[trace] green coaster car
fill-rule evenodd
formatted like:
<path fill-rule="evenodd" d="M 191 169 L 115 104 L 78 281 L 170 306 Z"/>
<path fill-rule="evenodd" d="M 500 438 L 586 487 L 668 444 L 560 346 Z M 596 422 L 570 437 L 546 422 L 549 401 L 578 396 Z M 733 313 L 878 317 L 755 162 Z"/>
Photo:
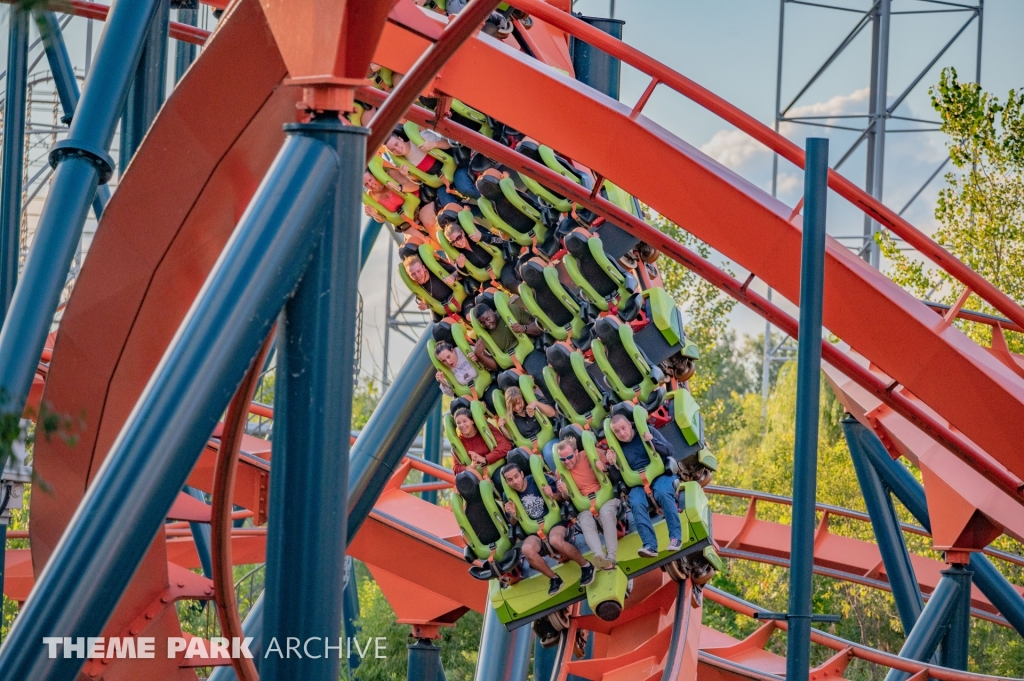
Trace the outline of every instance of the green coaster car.
<path fill-rule="evenodd" d="M 635 292 L 638 282 L 632 274 L 627 273 L 605 253 L 602 239 L 582 228 L 577 228 L 565 237 L 564 243 L 568 253 L 563 260 L 566 271 L 585 297 L 599 310 L 617 312 Z"/>
<path fill-rule="evenodd" d="M 664 388 L 659 386 L 665 378 L 663 371 L 656 364 L 649 361 L 634 339 L 634 333 L 630 325 L 617 322 L 611 317 L 604 317 L 594 322 L 594 333 L 597 337 L 591 342 L 595 361 L 603 373 L 608 384 L 621 400 L 637 399 L 644 405 L 653 410 L 659 406 L 664 397 Z"/>
<path fill-rule="evenodd" d="M 509 527 L 499 498 L 489 477 L 480 479 L 474 471 L 468 470 L 456 475 L 455 490 L 451 497 L 451 507 L 465 543 L 464 558 L 471 564 L 470 573 L 478 579 L 496 579 L 516 568 L 519 560 L 519 551 L 514 549 Z M 484 566 L 477 566 L 476 561 L 482 561 Z"/>
<path fill-rule="evenodd" d="M 694 364 L 699 358 L 699 352 L 694 342 L 686 338 L 683 328 L 682 316 L 671 296 L 662 288 L 658 287 L 643 291 L 638 298 L 632 298 L 625 311 L 620 310 L 620 315 L 624 320 L 632 321 L 642 312 L 648 323 L 634 333 L 634 343 L 641 351 L 651 366 L 660 365 L 670 378 L 674 378 L 681 382 L 687 380 L 694 372 Z"/>
<path fill-rule="evenodd" d="M 547 365 L 542 371 L 549 394 L 554 400 L 559 411 L 570 423 L 585 427 L 593 423 L 600 424 L 607 413 L 605 405 L 605 394 L 598 384 L 601 380 L 596 365 L 586 362 L 581 352 L 571 350 L 562 344 L 556 344 L 546 350 Z"/>
<path fill-rule="evenodd" d="M 477 339 L 483 340 L 489 352 L 501 369 L 521 368 L 526 361 L 528 356 L 534 351 L 534 342 L 527 334 L 512 332 L 511 326 L 518 323 L 511 309 L 511 297 L 506 292 L 498 290 L 484 296 L 490 298 L 493 303 L 492 307 L 496 311 L 501 323 L 507 324 L 511 333 L 516 337 L 516 345 L 511 353 L 503 351 L 496 343 L 489 332 L 479 321 L 476 317 L 475 311 L 470 310 L 469 319 Z"/>
<path fill-rule="evenodd" d="M 510 239 L 522 247 L 534 247 L 548 241 L 549 231 L 540 208 L 533 198 L 517 189 L 513 180 L 495 169 L 491 168 L 484 171 L 476 182 L 476 186 L 481 195 L 477 202 L 478 207 L 491 226 L 501 231 Z"/>
<path fill-rule="evenodd" d="M 444 233 L 444 229 L 450 222 L 457 222 L 469 239 L 481 231 L 474 222 L 472 211 L 457 204 L 447 204 L 436 218 L 441 229 L 436 234 L 443 251 L 454 264 L 462 253 L 451 244 Z M 487 253 L 490 257 L 490 261 L 486 269 L 474 265 L 467 259 L 464 266 L 465 271 L 477 281 L 484 283 L 496 282 L 499 278 L 502 270 L 505 266 L 506 260 L 501 248 L 482 241 L 472 243 Z"/>
<path fill-rule="evenodd" d="M 467 296 L 467 290 L 457 279 L 453 285 L 446 284 L 452 291 L 451 297 L 445 301 L 440 301 L 431 296 L 421 285 L 412 280 L 402 263 L 398 267 L 400 276 L 407 287 L 412 293 L 427 304 L 433 312 L 440 316 L 450 315 L 460 315 L 462 304 Z M 417 250 L 417 255 L 431 273 L 442 281 L 453 274 L 441 267 L 430 244 L 421 244 Z"/>
<path fill-rule="evenodd" d="M 589 336 L 579 299 L 560 282 L 558 271 L 554 266 L 548 265 L 538 258 L 532 258 L 519 266 L 523 281 L 520 285 L 519 294 L 530 313 L 535 316 L 541 325 L 555 340 L 562 341 L 572 339 L 576 346 L 585 345 Z"/>
<path fill-rule="evenodd" d="M 508 372 L 499 375 L 498 382 L 499 390 L 495 391 L 494 398 L 494 405 L 497 415 L 504 420 L 506 429 L 514 444 L 535 454 L 540 454 L 544 446 L 555 437 L 554 426 L 549 418 L 539 410 L 535 410 L 533 417 L 541 427 L 537 435 L 532 438 L 524 436 L 519 430 L 511 413 L 506 404 L 504 391 L 513 385 L 519 388 L 527 404 L 537 401 L 536 387 L 533 377 L 527 374 L 515 374 Z"/>
<path fill-rule="evenodd" d="M 651 570 L 669 566 L 680 561 L 710 563 L 714 569 L 722 569 L 723 565 L 711 543 L 711 515 L 706 496 L 698 484 L 692 481 L 681 484 L 678 499 L 682 509 L 679 513 L 683 534 L 683 549 L 674 553 L 663 552 L 652 558 L 641 558 L 637 552 L 642 547 L 638 534 L 633 532 L 620 539 L 618 549 L 618 564 L 614 570 L 598 570 L 594 582 L 588 587 L 579 586 L 580 568 L 575 562 L 557 564 L 552 568 L 566 584 L 555 596 L 547 596 L 549 580 L 538 573 L 512 584 L 491 580 L 489 592 L 490 601 L 502 623 L 511 630 L 558 611 L 586 597 L 593 612 L 604 619 L 612 620 L 619 616 L 624 603 L 628 580 Z M 664 517 L 653 523 L 659 546 L 667 546 L 668 534 Z M 586 552 L 583 557 L 593 559 L 592 553 Z"/>
<path fill-rule="evenodd" d="M 451 444 L 453 457 L 461 464 L 478 471 L 478 477 L 488 477 L 503 466 L 506 460 L 502 459 L 483 468 L 473 463 L 459 436 L 454 417 L 449 412 L 442 418 L 445 435 Z M 469 407 L 474 424 L 488 447 L 492 449 L 497 445 L 486 418 L 486 407 L 481 401 L 470 401 Z"/>
<path fill-rule="evenodd" d="M 684 480 L 695 480 L 703 487 L 709 483 L 713 472 L 717 470 L 718 460 L 707 447 L 704 438 L 704 423 L 697 402 L 686 388 L 680 388 L 668 393 L 663 408 L 667 410 L 670 421 L 657 429 L 672 446 L 678 475 Z"/>

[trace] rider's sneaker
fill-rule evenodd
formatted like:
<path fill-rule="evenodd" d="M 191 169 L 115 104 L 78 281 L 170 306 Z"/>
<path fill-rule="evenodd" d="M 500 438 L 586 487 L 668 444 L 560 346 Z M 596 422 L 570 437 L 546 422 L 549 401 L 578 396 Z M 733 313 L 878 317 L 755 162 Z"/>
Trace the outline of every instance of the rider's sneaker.
<path fill-rule="evenodd" d="M 586 565 L 581 567 L 581 575 L 580 582 L 581 586 L 587 586 L 593 582 L 595 577 L 595 568 L 593 564 L 589 563 Z"/>
<path fill-rule="evenodd" d="M 671 539 L 668 545 L 667 550 L 670 552 L 676 552 L 682 549 L 682 543 L 681 539 Z"/>
<path fill-rule="evenodd" d="M 557 594 L 561 589 L 563 585 L 563 580 L 559 577 L 555 576 L 557 577 L 550 579 L 548 594 L 549 596 L 553 596 Z"/>
<path fill-rule="evenodd" d="M 653 558 L 658 556 L 658 552 L 657 548 L 653 548 L 645 546 L 638 550 L 638 556 L 645 558 Z"/>

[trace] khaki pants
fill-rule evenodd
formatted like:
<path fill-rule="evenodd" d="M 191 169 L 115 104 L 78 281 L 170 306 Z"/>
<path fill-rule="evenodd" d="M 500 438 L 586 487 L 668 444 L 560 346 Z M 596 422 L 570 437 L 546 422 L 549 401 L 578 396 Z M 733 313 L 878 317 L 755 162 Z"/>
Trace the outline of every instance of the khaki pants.
<path fill-rule="evenodd" d="M 578 513 L 577 521 L 581 529 L 588 548 L 597 556 L 606 558 L 611 561 L 616 561 L 617 545 L 617 515 L 620 504 L 619 500 L 614 498 L 609 500 L 598 510 L 598 514 L 604 536 L 607 553 L 603 552 L 601 538 L 598 532 L 596 520 L 589 510 Z"/>

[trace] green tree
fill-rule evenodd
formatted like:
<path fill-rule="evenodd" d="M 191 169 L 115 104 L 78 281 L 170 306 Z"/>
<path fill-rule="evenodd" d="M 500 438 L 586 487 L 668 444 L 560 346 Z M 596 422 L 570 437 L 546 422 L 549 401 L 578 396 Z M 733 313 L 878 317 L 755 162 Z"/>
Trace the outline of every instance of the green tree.
<path fill-rule="evenodd" d="M 939 191 L 935 212 L 939 227 L 932 237 L 941 245 L 1016 301 L 1024 301 L 1024 93 L 1010 90 L 1005 101 L 981 89 L 980 84 L 958 81 L 956 70 L 943 69 L 939 82 L 929 90 L 933 107 L 941 117 L 941 129 L 948 137 L 947 145 L 954 170 L 945 175 L 946 186 Z M 895 240 L 884 231 L 879 237 L 883 253 L 891 263 L 890 274 L 894 280 L 917 296 L 951 304 L 962 294 L 964 288 L 946 273 L 900 251 Z M 991 326 L 958 321 L 959 326 L 978 342 L 987 343 L 991 340 Z M 964 307 L 991 313 L 997 312 L 973 294 Z M 1007 340 L 1013 350 L 1024 351 L 1024 338 L 1012 333 Z"/>
<path fill-rule="evenodd" d="M 760 394 L 738 396 L 736 426 L 717 450 L 721 464 L 714 484 L 752 489 L 785 496 L 792 495 L 792 470 L 795 435 L 796 363 L 783 364 L 767 405 L 766 417 L 762 418 Z M 813 611 L 842 615 L 841 622 L 825 627 L 841 637 L 891 652 L 898 652 L 905 637 L 891 594 L 878 589 L 815 575 Z M 866 510 L 841 426 L 844 410 L 823 378 L 819 419 L 817 501 L 860 511 Z M 768 609 L 784 612 L 788 605 L 788 569 L 750 561 L 730 560 L 728 569 L 716 577 L 712 584 Z M 1010 629 L 977 619 L 972 622 L 970 658 L 971 671 L 1019 677 L 1024 670 L 1024 641 Z M 757 622 L 705 601 L 704 622 L 735 637 L 744 637 L 756 628 Z M 830 532 L 874 543 L 874 532 L 868 523 L 832 517 L 829 526 Z M 857 661 L 848 670 L 845 678 L 881 681 L 887 670 Z M 790 507 L 776 504 L 761 504 L 757 512 L 760 519 L 786 524 L 791 520 Z M 712 495 L 710 500 L 716 512 L 741 515 L 747 510 L 744 501 Z M 932 550 L 929 538 L 904 534 L 911 553 L 939 559 L 940 555 Z M 785 654 L 785 636 L 776 635 L 768 648 L 780 654 Z M 1020 554 L 1020 545 L 1005 537 L 997 542 L 999 548 Z M 834 652 L 815 645 L 812 660 L 817 665 Z M 897 502 L 896 508 L 902 522 L 915 522 L 909 513 Z M 1002 560 L 995 563 L 1019 584 L 1020 572 L 1007 569 Z"/>
<path fill-rule="evenodd" d="M 386 641 L 385 651 L 380 659 L 369 655 L 359 663 L 356 675 L 360 681 L 403 681 L 407 675 L 407 643 L 411 642 L 409 625 L 397 623 L 395 614 L 382 592 L 364 565 L 357 562 L 357 572 L 359 583 L 360 617 L 358 621 L 360 640 L 365 641 L 366 637 L 383 637 Z M 477 652 L 482 625 L 482 615 L 470 611 L 457 621 L 454 627 L 441 627 L 441 639 L 437 642 L 441 649 L 442 662 L 448 681 L 472 681 L 477 659 Z"/>

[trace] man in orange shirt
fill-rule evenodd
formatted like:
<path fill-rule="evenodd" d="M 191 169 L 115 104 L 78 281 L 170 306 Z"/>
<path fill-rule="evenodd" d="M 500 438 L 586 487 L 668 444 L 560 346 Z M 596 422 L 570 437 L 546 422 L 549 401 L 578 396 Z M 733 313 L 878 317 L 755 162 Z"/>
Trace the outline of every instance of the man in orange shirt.
<path fill-rule="evenodd" d="M 597 520 L 590 510 L 579 512 L 577 519 L 588 547 L 594 554 L 594 563 L 603 569 L 611 569 L 615 567 L 617 548 L 617 516 L 620 505 L 619 499 L 613 497 L 596 509 L 603 532 L 606 551 L 602 551 L 602 544 L 597 527 Z M 587 457 L 578 451 L 575 439 L 567 438 L 560 441 L 556 447 L 556 455 L 571 475 L 579 492 L 585 496 L 596 494 L 600 489 L 600 485 Z M 566 483 L 560 479 L 557 485 L 559 492 L 566 498 L 570 497 Z M 596 464 L 599 470 L 606 471 L 606 464 L 599 459 Z"/>

